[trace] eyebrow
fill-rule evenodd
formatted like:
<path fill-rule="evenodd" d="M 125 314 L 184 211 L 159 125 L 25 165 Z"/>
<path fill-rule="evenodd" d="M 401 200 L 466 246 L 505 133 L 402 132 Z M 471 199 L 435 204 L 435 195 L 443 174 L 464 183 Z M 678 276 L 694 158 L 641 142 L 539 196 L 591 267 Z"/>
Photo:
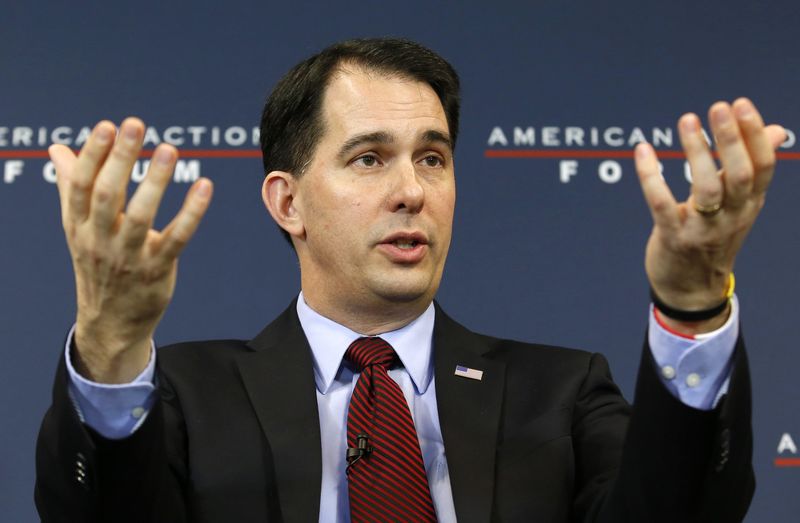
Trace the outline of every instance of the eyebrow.
<path fill-rule="evenodd" d="M 349 139 L 343 144 L 338 153 L 338 158 L 344 158 L 353 150 L 365 143 L 380 144 L 388 144 L 393 143 L 394 139 L 389 133 L 382 131 L 367 133 L 357 135 Z"/>
<path fill-rule="evenodd" d="M 365 143 L 374 144 L 390 144 L 394 142 L 394 137 L 386 131 L 378 131 L 377 132 L 365 133 L 354 136 L 346 141 L 340 149 L 337 155 L 340 158 L 344 158 L 352 151 Z M 421 143 L 440 143 L 446 146 L 452 152 L 453 149 L 452 142 L 448 134 L 434 130 L 428 130 L 421 135 Z"/>
<path fill-rule="evenodd" d="M 452 154 L 453 148 L 453 144 L 451 139 L 449 135 L 435 130 L 428 130 L 423 134 L 422 139 L 422 143 L 440 143 L 446 146 Z"/>

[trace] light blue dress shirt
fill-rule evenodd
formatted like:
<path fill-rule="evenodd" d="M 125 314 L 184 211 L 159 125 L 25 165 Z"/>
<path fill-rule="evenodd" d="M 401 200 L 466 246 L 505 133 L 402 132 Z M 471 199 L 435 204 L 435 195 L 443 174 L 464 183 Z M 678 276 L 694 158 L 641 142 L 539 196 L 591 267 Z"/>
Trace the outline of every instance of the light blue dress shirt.
<path fill-rule="evenodd" d="M 358 376 L 341 363 L 347 347 L 361 335 L 313 311 L 305 302 L 301 291 L 297 304 L 297 314 L 312 351 L 321 432 L 322 476 L 320 499 L 320 522 L 350 522 L 345 454 L 347 406 Z M 436 310 L 431 304 L 422 315 L 403 328 L 379 335 L 393 346 L 403 366 L 388 372 L 400 386 L 408 403 L 418 434 L 432 497 L 439 521 L 454 523 L 456 519 L 436 401 L 432 354 L 432 335 Z M 731 357 L 738 334 L 738 303 L 734 297 L 730 317 L 722 328 L 692 340 L 676 336 L 663 329 L 655 319 L 651 308 L 648 335 L 649 343 L 663 383 L 673 395 L 689 406 L 706 410 L 712 408 L 727 389 L 731 368 Z M 82 421 L 106 437 L 118 439 L 132 434 L 145 419 L 155 400 L 155 347 L 151 348 L 151 357 L 147 368 L 129 384 L 109 385 L 92 382 L 79 375 L 72 366 L 69 353 L 73 332 L 69 333 L 66 349 L 68 373 L 70 377 L 69 392 Z"/>

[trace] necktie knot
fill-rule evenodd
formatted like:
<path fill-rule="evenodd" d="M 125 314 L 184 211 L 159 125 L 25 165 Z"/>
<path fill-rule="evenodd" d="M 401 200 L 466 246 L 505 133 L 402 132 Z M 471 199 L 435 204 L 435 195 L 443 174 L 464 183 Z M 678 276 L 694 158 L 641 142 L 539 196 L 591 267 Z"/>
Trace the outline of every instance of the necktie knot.
<path fill-rule="evenodd" d="M 378 365 L 388 370 L 398 357 L 389 343 L 379 337 L 362 337 L 351 343 L 345 354 L 345 359 L 353 364 L 359 372 L 373 365 Z"/>

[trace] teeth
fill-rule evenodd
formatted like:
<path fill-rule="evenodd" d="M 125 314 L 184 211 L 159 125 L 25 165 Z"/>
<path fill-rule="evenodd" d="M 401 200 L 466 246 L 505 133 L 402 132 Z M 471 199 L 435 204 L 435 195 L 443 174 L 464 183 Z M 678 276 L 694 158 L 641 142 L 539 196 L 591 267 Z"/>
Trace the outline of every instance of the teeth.
<path fill-rule="evenodd" d="M 402 240 L 398 240 L 394 242 L 393 242 L 396 247 L 403 249 L 410 249 L 416 246 L 417 242 L 416 241 Z"/>

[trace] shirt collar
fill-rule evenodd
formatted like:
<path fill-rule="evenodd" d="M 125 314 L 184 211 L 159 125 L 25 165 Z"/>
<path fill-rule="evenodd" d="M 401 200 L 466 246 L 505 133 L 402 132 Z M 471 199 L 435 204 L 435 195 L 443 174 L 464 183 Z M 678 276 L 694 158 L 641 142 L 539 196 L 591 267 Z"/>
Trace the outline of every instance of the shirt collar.
<path fill-rule="evenodd" d="M 301 291 L 297 303 L 297 313 L 302 327 L 311 349 L 312 353 L 316 386 L 320 393 L 326 394 L 332 385 L 339 371 L 344 354 L 351 343 L 362 335 L 321 315 L 308 306 Z M 427 389 L 433 376 L 432 353 L 432 337 L 435 315 L 435 309 L 432 303 L 423 313 L 410 323 L 399 329 L 379 334 L 379 336 L 392 345 L 407 372 L 411 377 L 418 394 L 423 394 Z"/>

